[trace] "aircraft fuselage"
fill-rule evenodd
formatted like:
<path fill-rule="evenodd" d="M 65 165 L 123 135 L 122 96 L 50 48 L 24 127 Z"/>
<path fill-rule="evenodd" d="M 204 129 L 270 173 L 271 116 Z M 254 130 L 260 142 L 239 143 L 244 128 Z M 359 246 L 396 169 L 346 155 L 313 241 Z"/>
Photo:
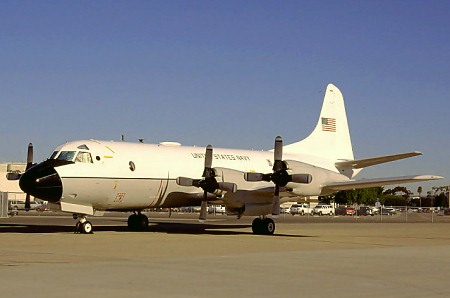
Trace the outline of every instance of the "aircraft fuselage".
<path fill-rule="evenodd" d="M 205 156 L 205 149 L 201 147 L 188 147 L 173 145 L 156 145 L 139 143 L 109 142 L 88 140 L 70 142 L 56 148 L 54 153 L 49 160 L 65 160 L 70 163 L 53 167 L 60 180 L 61 192 L 60 196 L 46 197 L 45 191 L 33 193 L 37 185 L 30 185 L 28 192 L 37 197 L 50 201 L 92 206 L 95 210 L 140 210 L 153 207 L 164 207 L 194 206 L 200 204 L 203 192 L 200 188 L 180 186 L 176 182 L 176 178 L 181 176 L 201 179 Z M 214 149 L 213 160 L 213 168 L 225 168 L 219 177 L 219 181 L 232 181 L 247 190 L 252 188 L 273 187 L 273 182 L 245 182 L 243 176 L 243 172 L 255 172 L 268 173 L 272 172 L 273 162 L 273 153 L 269 151 L 263 151 L 228 149 Z M 313 166 L 302 162 L 300 157 L 286 155 L 287 159 L 295 160 L 296 172 L 310 173 L 313 178 L 312 183 L 305 185 L 290 183 L 286 187 L 294 191 L 295 195 L 320 195 L 320 183 L 329 176 L 330 181 L 349 179 L 331 170 L 325 171 L 329 175 L 324 175 L 324 167 L 332 167 L 332 163 L 327 164 L 322 160 L 322 167 Z M 24 180 L 38 181 L 40 177 L 26 178 L 37 174 L 31 168 L 24 176 Z M 242 174 L 240 178 L 236 179 L 238 174 Z M 24 190 L 27 191 L 27 186 L 23 185 Z M 233 171 L 227 173 L 226 168 Z M 45 185 L 43 189 L 51 189 Z"/>

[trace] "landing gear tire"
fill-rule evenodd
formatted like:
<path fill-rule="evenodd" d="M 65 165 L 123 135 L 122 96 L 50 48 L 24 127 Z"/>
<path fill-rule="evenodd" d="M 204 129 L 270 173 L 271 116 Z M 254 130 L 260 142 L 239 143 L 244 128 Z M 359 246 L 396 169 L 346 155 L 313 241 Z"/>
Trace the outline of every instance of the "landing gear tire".
<path fill-rule="evenodd" d="M 258 235 L 262 234 L 262 219 L 260 218 L 255 218 L 252 223 L 252 228 L 253 234 Z"/>
<path fill-rule="evenodd" d="M 273 235 L 275 230 L 275 225 L 274 221 L 270 218 L 265 218 L 263 219 L 259 218 L 255 218 L 252 224 L 252 228 L 253 234 L 258 235 Z"/>
<path fill-rule="evenodd" d="M 265 229 L 264 228 L 265 235 L 273 235 L 275 230 L 275 223 L 271 218 L 267 218 L 263 220 L 263 224 Z"/>
<path fill-rule="evenodd" d="M 147 229 L 149 223 L 148 218 L 146 215 L 142 214 L 138 213 L 140 214 L 133 214 L 129 216 L 128 221 L 128 225 L 129 229 L 136 231 L 141 231 Z"/>
<path fill-rule="evenodd" d="M 75 233 L 89 234 L 93 234 L 93 227 L 91 222 L 87 221 L 86 216 L 82 215 L 76 215 L 75 213 L 74 218 L 74 219 L 78 218 L 80 220 L 76 222 Z"/>
<path fill-rule="evenodd" d="M 92 234 L 93 232 L 92 233 L 93 228 L 91 222 L 87 221 L 82 224 L 81 225 L 81 232 L 84 234 Z"/>

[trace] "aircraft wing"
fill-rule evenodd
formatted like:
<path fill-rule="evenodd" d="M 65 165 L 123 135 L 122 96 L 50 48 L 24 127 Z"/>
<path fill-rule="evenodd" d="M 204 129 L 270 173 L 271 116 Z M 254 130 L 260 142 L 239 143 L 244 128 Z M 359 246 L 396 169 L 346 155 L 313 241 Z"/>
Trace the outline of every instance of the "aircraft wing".
<path fill-rule="evenodd" d="M 334 182 L 324 185 L 322 189 L 322 193 L 334 192 L 335 191 L 356 189 L 363 188 L 385 186 L 383 185 L 397 184 L 417 182 L 424 181 L 441 179 L 444 178 L 440 176 L 428 175 L 416 175 L 414 176 L 409 176 L 393 177 L 381 178 L 367 179 L 357 180 L 353 180 L 338 182 Z"/>
<path fill-rule="evenodd" d="M 335 164 L 337 168 L 347 168 L 358 169 L 367 167 L 375 165 L 389 162 L 397 160 L 403 159 L 420 155 L 423 153 L 416 151 L 412 152 L 399 154 L 383 156 L 371 158 L 354 160 L 345 161 L 337 162 Z"/>

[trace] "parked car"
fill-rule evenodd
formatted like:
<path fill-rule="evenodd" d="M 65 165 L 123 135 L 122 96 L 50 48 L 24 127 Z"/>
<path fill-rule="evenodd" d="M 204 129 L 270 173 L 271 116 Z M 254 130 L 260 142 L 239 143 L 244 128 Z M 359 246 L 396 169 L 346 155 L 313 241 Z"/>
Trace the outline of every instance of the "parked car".
<path fill-rule="evenodd" d="M 39 212 L 49 211 L 48 205 L 43 203 L 44 204 L 38 204 L 40 205 L 36 206 L 35 210 Z"/>
<path fill-rule="evenodd" d="M 290 208 L 280 207 L 280 213 L 283 214 L 289 214 L 290 212 Z"/>
<path fill-rule="evenodd" d="M 224 214 L 226 213 L 226 209 L 225 206 L 219 205 L 213 205 L 208 207 L 208 213 L 220 214 Z"/>
<path fill-rule="evenodd" d="M 356 211 L 353 207 L 339 207 L 335 209 L 335 214 L 338 215 L 342 215 L 344 216 L 349 215 L 353 215 L 357 212 Z"/>
<path fill-rule="evenodd" d="M 331 216 L 335 214 L 335 211 L 332 205 L 318 205 L 313 208 L 313 214 L 322 215 L 329 215 Z"/>
<path fill-rule="evenodd" d="M 377 209 L 373 207 L 366 206 L 362 206 L 357 210 L 357 214 L 360 216 L 369 216 L 367 215 L 373 216 L 378 213 L 378 209 Z"/>
<path fill-rule="evenodd" d="M 342 215 L 342 216 L 346 215 L 346 207 L 337 207 L 335 210 L 335 215 Z"/>
<path fill-rule="evenodd" d="M 10 201 L 9 204 L 9 208 L 17 213 L 18 210 L 25 210 L 25 201 Z M 36 208 L 41 209 L 41 204 L 35 201 L 31 201 L 30 204 L 30 209 L 28 210 L 35 210 Z"/>
<path fill-rule="evenodd" d="M 393 215 L 397 213 L 395 209 L 396 208 L 385 207 L 386 208 L 381 207 L 383 208 L 380 208 L 380 213 L 378 214 L 385 215 Z"/>
<path fill-rule="evenodd" d="M 309 204 L 293 204 L 290 209 L 290 213 L 293 215 L 297 214 L 301 215 L 310 214 L 311 216 L 312 212 L 312 209 L 311 209 Z"/>

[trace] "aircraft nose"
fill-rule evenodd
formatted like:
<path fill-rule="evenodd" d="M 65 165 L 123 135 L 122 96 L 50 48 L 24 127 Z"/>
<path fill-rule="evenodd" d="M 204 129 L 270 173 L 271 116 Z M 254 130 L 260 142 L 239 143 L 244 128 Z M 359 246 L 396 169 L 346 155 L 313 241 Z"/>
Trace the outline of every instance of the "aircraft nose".
<path fill-rule="evenodd" d="M 24 192 L 29 194 L 37 198 L 53 202 L 60 200 L 62 193 L 62 183 L 60 177 L 56 171 L 54 166 L 49 163 L 43 162 L 32 167 L 22 174 L 19 181 L 19 186 Z"/>

